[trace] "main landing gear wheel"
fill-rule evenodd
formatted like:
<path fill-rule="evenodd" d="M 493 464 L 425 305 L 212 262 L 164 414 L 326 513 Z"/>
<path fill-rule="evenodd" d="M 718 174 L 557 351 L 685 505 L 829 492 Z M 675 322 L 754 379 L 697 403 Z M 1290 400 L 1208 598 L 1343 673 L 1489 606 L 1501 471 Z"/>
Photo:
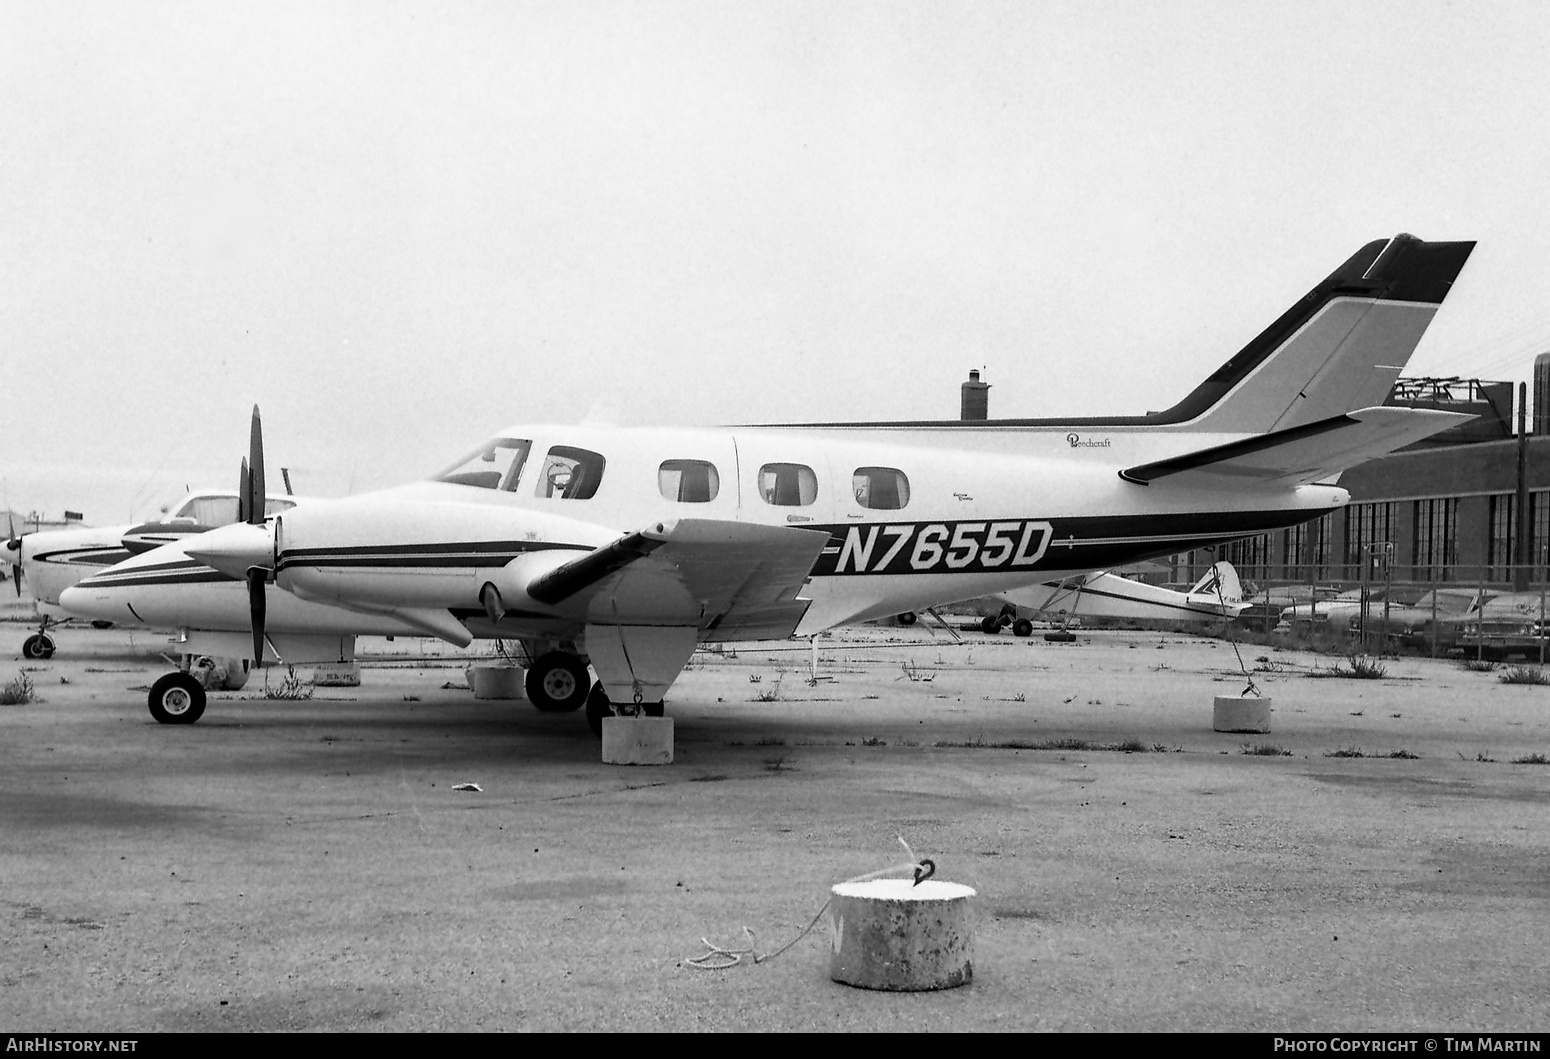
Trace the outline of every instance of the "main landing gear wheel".
<path fill-rule="evenodd" d="M 165 675 L 154 683 L 149 694 L 148 703 L 151 714 L 160 724 L 192 724 L 201 717 L 206 705 L 206 692 L 198 681 L 188 673 L 180 671 Z"/>
<path fill-rule="evenodd" d="M 1001 621 L 999 617 L 993 616 L 989 616 L 984 618 L 980 624 L 981 631 L 988 635 L 993 635 L 998 633 L 1001 627 Z"/>
<path fill-rule="evenodd" d="M 33 660 L 42 660 L 51 658 L 55 651 L 55 644 L 51 637 L 44 633 L 39 633 L 29 637 L 23 643 L 23 654 L 26 659 Z"/>
<path fill-rule="evenodd" d="M 525 676 L 525 690 L 529 699 L 538 710 L 546 712 L 564 712 L 578 709 L 588 701 L 589 687 L 587 667 L 577 656 L 561 651 L 551 651 L 534 661 Z"/>
<path fill-rule="evenodd" d="M 1018 619 L 1013 623 L 1012 630 L 1015 636 L 1022 637 L 1026 637 L 1030 636 L 1033 630 L 1033 626 L 1031 620 L 1027 619 Z"/>
<path fill-rule="evenodd" d="M 904 612 L 897 615 L 897 621 L 900 626 L 911 626 L 915 624 L 918 616 L 913 612 Z"/>

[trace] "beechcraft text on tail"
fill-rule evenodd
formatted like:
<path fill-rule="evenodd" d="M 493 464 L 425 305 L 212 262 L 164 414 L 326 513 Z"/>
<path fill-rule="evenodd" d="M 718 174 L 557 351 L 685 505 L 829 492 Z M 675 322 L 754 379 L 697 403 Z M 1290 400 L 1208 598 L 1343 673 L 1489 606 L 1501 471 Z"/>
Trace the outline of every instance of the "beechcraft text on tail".
<path fill-rule="evenodd" d="M 1471 252 L 1472 242 L 1431 243 L 1403 235 L 1367 244 L 1176 405 L 1158 414 L 1116 418 L 819 424 L 664 430 L 550 425 L 517 425 L 490 437 L 430 480 L 348 499 L 309 502 L 269 518 L 250 501 L 243 521 L 135 556 L 66 590 L 62 603 L 76 613 L 115 621 L 130 617 L 177 631 L 190 651 L 294 663 L 349 658 L 357 634 L 416 633 L 461 645 L 492 636 L 520 642 L 530 658 L 527 692 L 540 709 L 588 708 L 588 717 L 657 708 L 699 642 L 806 636 L 839 625 L 1047 583 L 1301 523 L 1348 502 L 1336 479 L 1347 468 L 1468 419 L 1453 413 L 1383 406 L 1383 401 Z M 173 673 L 152 688 L 151 711 L 164 721 L 193 721 L 206 704 L 195 682 Z M 243 490 L 262 497 L 262 446 L 256 408 Z"/>

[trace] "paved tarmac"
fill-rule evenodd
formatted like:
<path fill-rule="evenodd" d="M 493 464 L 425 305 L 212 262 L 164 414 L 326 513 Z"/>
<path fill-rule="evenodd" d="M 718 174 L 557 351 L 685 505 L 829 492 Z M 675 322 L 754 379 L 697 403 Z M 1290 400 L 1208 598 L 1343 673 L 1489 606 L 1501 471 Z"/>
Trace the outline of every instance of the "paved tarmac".
<path fill-rule="evenodd" d="M 1513 762 L 1550 758 L 1550 687 L 1511 686 L 1440 660 L 1391 660 L 1381 681 L 1329 677 L 1332 658 L 1246 646 L 1241 658 L 1275 706 L 1272 734 L 1248 737 L 1211 731 L 1211 696 L 1241 692 L 1245 682 L 1232 645 L 1168 633 L 1084 633 L 1077 644 L 863 627 L 825 642 L 816 684 L 805 646 L 780 644 L 698 655 L 668 703 L 677 727 L 677 762 L 664 768 L 606 767 L 580 715 L 542 715 L 523 702 L 476 702 L 464 685 L 464 655 L 426 643 L 368 641 L 362 687 L 318 689 L 310 701 L 265 700 L 259 678 L 241 693 L 216 695 L 197 726 L 160 726 L 147 715 L 144 689 L 163 669 L 159 636 L 64 629 L 53 661 L 21 661 L 22 625 L 0 625 L 9 655 L 0 687 L 26 669 L 38 701 L 0 709 L 0 1026 L 12 1031 L 299 1030 L 1205 1030 L 1514 1032 L 1550 1029 L 1550 765 Z M 800 936 L 836 883 L 900 861 L 899 835 L 938 864 L 938 877 L 977 888 L 973 984 L 936 993 L 878 994 L 830 981 L 826 921 L 775 958 L 712 972 L 687 964 L 710 943 L 771 953 Z"/>

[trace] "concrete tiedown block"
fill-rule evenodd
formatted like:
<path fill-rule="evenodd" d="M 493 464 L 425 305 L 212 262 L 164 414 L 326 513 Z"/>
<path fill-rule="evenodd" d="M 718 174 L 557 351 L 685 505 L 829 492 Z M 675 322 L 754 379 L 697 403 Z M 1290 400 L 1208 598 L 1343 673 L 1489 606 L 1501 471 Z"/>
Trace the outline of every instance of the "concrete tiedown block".
<path fill-rule="evenodd" d="M 1213 729 L 1218 732 L 1233 733 L 1268 733 L 1271 729 L 1271 699 L 1251 696 L 1216 696 L 1214 700 L 1213 717 Z"/>
<path fill-rule="evenodd" d="M 602 719 L 602 759 L 604 764 L 627 765 L 664 765 L 672 763 L 674 754 L 674 730 L 672 717 L 635 717 L 607 716 Z"/>
<path fill-rule="evenodd" d="M 831 949 L 830 975 L 833 980 L 862 988 L 897 991 L 937 990 L 968 984 L 972 979 L 973 935 L 971 913 L 972 887 L 930 879 L 915 886 L 911 879 L 882 879 L 834 885 L 830 901 Z"/>

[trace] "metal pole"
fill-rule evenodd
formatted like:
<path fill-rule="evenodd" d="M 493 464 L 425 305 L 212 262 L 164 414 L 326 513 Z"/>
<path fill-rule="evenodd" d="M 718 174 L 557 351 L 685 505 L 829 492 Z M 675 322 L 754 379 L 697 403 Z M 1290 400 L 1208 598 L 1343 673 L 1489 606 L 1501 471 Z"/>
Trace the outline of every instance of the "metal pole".
<path fill-rule="evenodd" d="M 1435 582 L 1436 577 L 1434 568 L 1431 616 L 1430 657 L 1437 658 L 1437 647 L 1438 601 Z"/>
<path fill-rule="evenodd" d="M 1532 561 L 1531 523 L 1529 518 L 1530 496 L 1528 484 L 1528 436 L 1526 428 L 1527 383 L 1520 383 L 1519 392 L 1518 439 L 1516 497 L 1516 546 L 1509 561 L 1518 564 L 1514 572 L 1513 591 L 1520 592 L 1529 590 L 1528 577 Z"/>

